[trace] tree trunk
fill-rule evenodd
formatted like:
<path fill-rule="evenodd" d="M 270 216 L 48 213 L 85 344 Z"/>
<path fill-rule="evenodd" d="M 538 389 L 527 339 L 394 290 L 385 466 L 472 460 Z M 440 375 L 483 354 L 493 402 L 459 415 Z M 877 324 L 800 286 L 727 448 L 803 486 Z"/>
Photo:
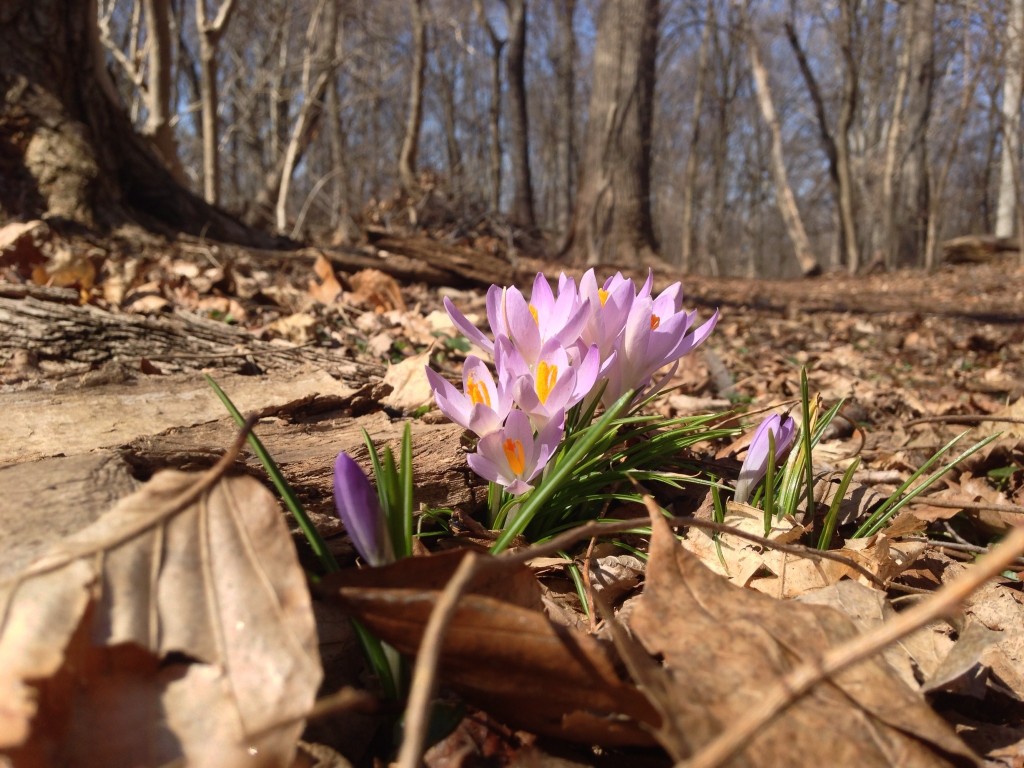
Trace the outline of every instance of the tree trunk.
<path fill-rule="evenodd" d="M 206 0 L 196 0 L 196 23 L 199 41 L 203 160 L 204 182 L 204 196 L 207 202 L 214 205 L 219 203 L 221 186 L 219 161 L 218 74 L 217 47 L 235 6 L 235 0 L 225 0 L 212 24 L 206 20 Z"/>
<path fill-rule="evenodd" d="M 307 51 L 303 72 L 303 102 L 284 155 L 275 209 L 275 225 L 278 232 L 283 234 L 288 231 L 287 204 L 293 172 L 312 139 L 314 127 L 322 119 L 327 88 L 334 82 L 335 60 L 338 23 L 338 0 L 322 0 L 309 24 L 306 37 Z"/>
<path fill-rule="evenodd" d="M 694 199 L 696 195 L 699 145 L 701 138 L 701 125 L 704 96 L 708 76 L 710 40 L 713 28 L 718 25 L 713 0 L 707 0 L 706 15 L 698 56 L 698 68 L 692 105 L 689 149 L 684 173 L 682 214 L 680 263 L 684 273 L 691 271 L 693 266 L 694 226 Z"/>
<path fill-rule="evenodd" d="M 148 41 L 148 60 L 147 119 L 144 133 L 150 137 L 157 152 L 178 182 L 184 182 L 185 176 L 179 160 L 177 146 L 172 123 L 172 110 L 171 99 L 172 81 L 171 30 L 169 5 L 168 0 L 144 0 L 143 4 L 145 12 Z"/>
<path fill-rule="evenodd" d="M 409 100 L 406 127 L 399 157 L 398 167 L 400 182 L 405 192 L 410 193 L 417 189 L 416 172 L 418 150 L 423 111 L 423 96 L 426 62 L 426 25 L 424 4 L 425 0 L 412 0 L 413 41 L 414 45 Z"/>
<path fill-rule="evenodd" d="M 1018 200 L 1018 185 L 1016 179 L 1019 174 L 1021 122 L 1020 118 L 1022 79 L 1024 72 L 1024 0 L 1010 0 L 1009 18 L 1006 28 L 1004 75 L 1000 112 L 1003 146 L 1001 158 L 995 231 L 996 237 L 1012 237 L 1017 216 Z"/>
<path fill-rule="evenodd" d="M 559 0 L 556 11 L 558 19 L 553 59 L 558 97 L 558 122 L 556 186 L 558 197 L 556 204 L 556 227 L 564 233 L 569 229 L 573 208 L 573 194 L 575 181 L 576 121 L 575 103 L 576 73 L 575 65 L 576 51 L 576 41 L 574 27 L 576 0 Z"/>
<path fill-rule="evenodd" d="M 508 17 L 509 34 L 506 64 L 507 70 L 510 117 L 509 125 L 512 174 L 514 182 L 514 189 L 510 218 L 513 223 L 532 233 L 537 230 L 534 208 L 532 182 L 529 158 L 529 135 L 525 81 L 526 5 L 525 0 L 505 0 Z"/>
<path fill-rule="evenodd" d="M 502 149 L 500 121 L 501 117 L 501 95 L 502 91 L 501 60 L 506 40 L 499 36 L 487 16 L 481 0 L 474 0 L 474 8 L 481 24 L 487 34 L 491 47 L 491 85 L 490 102 L 488 111 L 490 140 L 489 145 L 489 174 L 490 178 L 489 199 L 489 207 L 493 213 L 498 213 L 500 206 L 502 179 Z"/>
<path fill-rule="evenodd" d="M 659 0 L 603 0 L 599 10 L 594 58 L 594 76 L 573 229 L 566 245 L 575 259 L 589 264 L 610 263 L 638 266 L 648 262 L 656 250 L 650 207 L 650 179 L 653 103 L 659 12 Z"/>
<path fill-rule="evenodd" d="M 930 118 L 935 78 L 934 34 L 935 0 L 916 0 L 904 9 L 910 16 L 910 28 L 907 40 L 909 51 L 909 73 L 905 113 L 907 133 L 907 142 L 903 164 L 898 177 L 898 192 L 895 202 L 896 222 L 895 237 L 895 266 L 918 265 L 924 262 L 930 208 L 929 159 L 927 149 L 927 130 Z"/>
<path fill-rule="evenodd" d="M 134 132 L 106 72 L 98 36 L 96 3 L 77 0 L 7 0 L 0 8 L 0 91 L 3 95 L 0 118 L 0 222 L 9 218 L 48 215 L 89 227 L 114 224 L 129 218 L 211 238 L 270 246 L 273 240 L 260 233 L 255 233 L 178 185 L 144 139 Z"/>
<path fill-rule="evenodd" d="M 748 20 L 744 18 L 744 25 L 748 32 L 747 47 L 758 103 L 765 122 L 771 134 L 771 165 L 776 190 L 776 200 L 801 271 L 806 276 L 820 273 L 820 268 L 812 249 L 796 203 L 795 196 L 789 183 L 784 157 L 781 127 L 770 91 L 767 71 L 762 61 L 758 45 Z"/>

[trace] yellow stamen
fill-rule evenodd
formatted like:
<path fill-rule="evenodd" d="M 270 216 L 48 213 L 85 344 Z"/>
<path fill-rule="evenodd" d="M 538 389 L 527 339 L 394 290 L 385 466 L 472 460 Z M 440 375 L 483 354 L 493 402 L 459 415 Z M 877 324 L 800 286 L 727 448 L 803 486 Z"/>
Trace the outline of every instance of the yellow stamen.
<path fill-rule="evenodd" d="M 531 303 L 528 307 L 531 314 L 534 320 L 535 324 L 539 325 L 538 313 L 535 307 Z"/>
<path fill-rule="evenodd" d="M 525 456 L 523 447 L 521 441 L 505 438 L 503 445 L 503 449 L 510 468 L 513 474 L 517 476 L 521 476 L 525 468 Z"/>
<path fill-rule="evenodd" d="M 654 330 L 658 328 L 660 324 L 660 318 L 656 315 L 652 313 L 650 324 L 651 330 Z"/>
<path fill-rule="evenodd" d="M 608 291 L 602 288 L 598 288 L 598 294 L 601 306 L 604 306 L 606 302 L 609 295 Z"/>
<path fill-rule="evenodd" d="M 488 389 L 480 382 L 471 375 L 467 381 L 466 389 L 471 401 L 474 405 L 482 403 L 489 407 L 491 406 L 491 400 Z"/>
<path fill-rule="evenodd" d="M 538 362 L 535 384 L 536 392 L 541 403 L 545 403 L 551 391 L 557 382 L 558 370 L 558 365 L 550 365 L 545 361 Z"/>

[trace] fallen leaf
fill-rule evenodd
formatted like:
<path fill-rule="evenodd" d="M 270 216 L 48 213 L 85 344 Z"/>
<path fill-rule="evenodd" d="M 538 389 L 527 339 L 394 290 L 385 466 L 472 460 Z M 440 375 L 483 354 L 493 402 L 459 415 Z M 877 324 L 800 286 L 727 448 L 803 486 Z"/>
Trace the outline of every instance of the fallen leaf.
<path fill-rule="evenodd" d="M 15 576 L 0 582 L 0 748 L 18 765 L 157 765 L 185 758 L 190 765 L 281 765 L 290 762 L 305 714 L 312 705 L 321 674 L 309 594 L 285 521 L 275 500 L 256 480 L 247 477 L 223 479 L 204 489 L 196 484 L 205 476 L 168 471 L 157 474 L 146 485 Z"/>
<path fill-rule="evenodd" d="M 377 312 L 385 312 L 393 310 L 405 310 L 406 306 L 398 284 L 392 276 L 375 269 L 364 269 L 352 275 L 349 280 L 353 290 L 349 298 L 354 302 L 363 304 Z"/>
<path fill-rule="evenodd" d="M 411 411 L 431 401 L 433 394 L 424 370 L 430 361 L 430 352 L 424 352 L 389 366 L 385 372 L 384 383 L 391 386 L 392 390 L 382 401 L 389 407 L 403 411 Z"/>
<path fill-rule="evenodd" d="M 309 293 L 315 300 L 325 304 L 332 304 L 342 294 L 342 287 L 335 274 L 331 263 L 323 254 L 318 254 L 313 267 L 313 271 L 318 279 L 309 281 Z"/>
<path fill-rule="evenodd" d="M 788 672 L 808 658 L 858 634 L 852 621 L 831 608 L 776 600 L 751 590 L 736 587 L 701 564 L 698 558 L 679 545 L 667 523 L 655 515 L 645 591 L 631 617 L 630 628 L 651 654 L 662 656 L 671 685 L 675 714 L 689 744 L 665 746 L 672 754 L 686 748 L 696 751 L 722 731 L 727 724 L 756 703 Z M 755 737 L 732 764 L 750 766 L 806 765 L 909 766 L 977 765 L 976 758 L 920 696 L 903 684 L 882 659 L 876 657 L 850 668 L 796 700 Z"/>
<path fill-rule="evenodd" d="M 527 566 L 494 566 L 481 573 L 461 600 L 446 633 L 440 659 L 441 680 L 489 713 L 517 728 L 589 744 L 619 745 L 652 743 L 650 736 L 637 723 L 658 721 L 646 698 L 617 674 L 607 642 L 556 624 L 544 615 L 540 588 Z M 417 652 L 425 626 L 440 594 L 467 552 L 458 551 L 431 556 L 410 558 L 382 568 L 350 570 L 327 576 L 319 587 L 383 640 L 409 656 Z"/>

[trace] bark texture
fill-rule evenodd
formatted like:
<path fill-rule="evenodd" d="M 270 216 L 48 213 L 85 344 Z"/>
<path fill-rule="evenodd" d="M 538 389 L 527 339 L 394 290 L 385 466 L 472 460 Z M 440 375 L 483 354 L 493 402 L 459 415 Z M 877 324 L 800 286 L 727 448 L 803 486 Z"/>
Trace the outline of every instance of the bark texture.
<path fill-rule="evenodd" d="M 567 245 L 575 261 L 583 261 L 589 264 L 608 263 L 639 266 L 648 262 L 655 255 L 656 245 L 650 210 L 650 182 L 652 119 L 659 6 L 658 0 L 603 0 L 599 11 L 597 38 L 594 55 L 594 77 L 573 226 Z"/>
<path fill-rule="evenodd" d="M 531 232 L 536 230 L 533 196 L 533 189 L 529 157 L 529 131 L 525 79 L 526 21 L 526 0 L 506 0 L 509 29 L 507 62 L 510 114 L 509 124 L 512 173 L 515 184 L 511 212 L 511 221 Z"/>
<path fill-rule="evenodd" d="M 270 238 L 246 228 L 225 213 L 210 206 L 177 183 L 144 138 L 135 133 L 103 67 L 95 3 L 78 0 L 7 0 L 0 7 L 0 84 L 0 177 L 0 224 L 7 219 L 46 216 L 53 222 L 62 220 L 90 228 L 118 223 L 127 219 L 222 240 L 270 245 Z"/>

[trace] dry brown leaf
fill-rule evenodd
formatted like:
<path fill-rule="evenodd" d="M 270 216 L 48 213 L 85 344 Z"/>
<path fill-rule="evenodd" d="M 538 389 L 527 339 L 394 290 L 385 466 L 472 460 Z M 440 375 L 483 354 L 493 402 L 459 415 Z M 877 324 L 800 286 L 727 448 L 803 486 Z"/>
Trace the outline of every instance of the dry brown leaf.
<path fill-rule="evenodd" d="M 552 623 L 544 614 L 539 586 L 528 567 L 517 565 L 486 568 L 461 599 L 444 641 L 440 662 L 441 678 L 487 712 L 521 729 L 584 743 L 605 744 L 650 744 L 651 738 L 637 723 L 658 720 L 644 697 L 634 687 L 620 678 L 608 654 L 609 646 L 592 637 Z M 465 553 L 453 552 L 435 556 L 411 558 L 383 568 L 344 571 L 325 578 L 320 586 L 376 635 L 409 656 L 415 654 L 434 605 Z"/>
<path fill-rule="evenodd" d="M 384 383 L 392 386 L 392 391 L 381 401 L 392 408 L 403 411 L 413 410 L 431 401 L 433 395 L 425 371 L 430 361 L 430 352 L 424 352 L 389 366 L 385 372 Z"/>
<path fill-rule="evenodd" d="M 391 276 L 379 270 L 373 269 L 364 269 L 352 275 L 348 280 L 354 290 L 349 298 L 354 302 L 363 304 L 377 312 L 385 312 L 393 310 L 405 310 L 406 306 L 397 281 Z"/>
<path fill-rule="evenodd" d="M 16 764 L 68 766 L 157 765 L 184 758 L 191 765 L 287 765 L 321 677 L 314 621 L 304 577 L 277 503 L 257 481 L 248 477 L 225 479 L 195 494 L 199 475 L 168 471 L 157 475 L 141 489 L 16 576 L 0 582 L 0 745 Z M 296 723 L 272 729 L 294 717 Z"/>
<path fill-rule="evenodd" d="M 673 744 L 669 750 L 699 749 L 739 715 L 751 707 L 788 672 L 804 660 L 856 635 L 857 631 L 851 620 L 831 608 L 775 600 L 753 591 L 732 586 L 678 544 L 666 522 L 655 516 L 645 590 L 631 618 L 630 627 L 649 653 L 663 656 L 674 696 L 675 711 L 689 745 Z M 975 765 L 977 759 L 920 697 L 903 684 L 881 658 L 872 658 L 837 675 L 833 681 L 819 685 L 776 717 L 730 765 L 757 766 L 800 765 L 921 766 Z"/>
<path fill-rule="evenodd" d="M 318 254 L 313 267 L 314 272 L 318 280 L 309 280 L 309 294 L 317 301 L 327 304 L 333 303 L 342 293 L 342 287 L 335 274 L 331 262 L 321 254 Z"/>

